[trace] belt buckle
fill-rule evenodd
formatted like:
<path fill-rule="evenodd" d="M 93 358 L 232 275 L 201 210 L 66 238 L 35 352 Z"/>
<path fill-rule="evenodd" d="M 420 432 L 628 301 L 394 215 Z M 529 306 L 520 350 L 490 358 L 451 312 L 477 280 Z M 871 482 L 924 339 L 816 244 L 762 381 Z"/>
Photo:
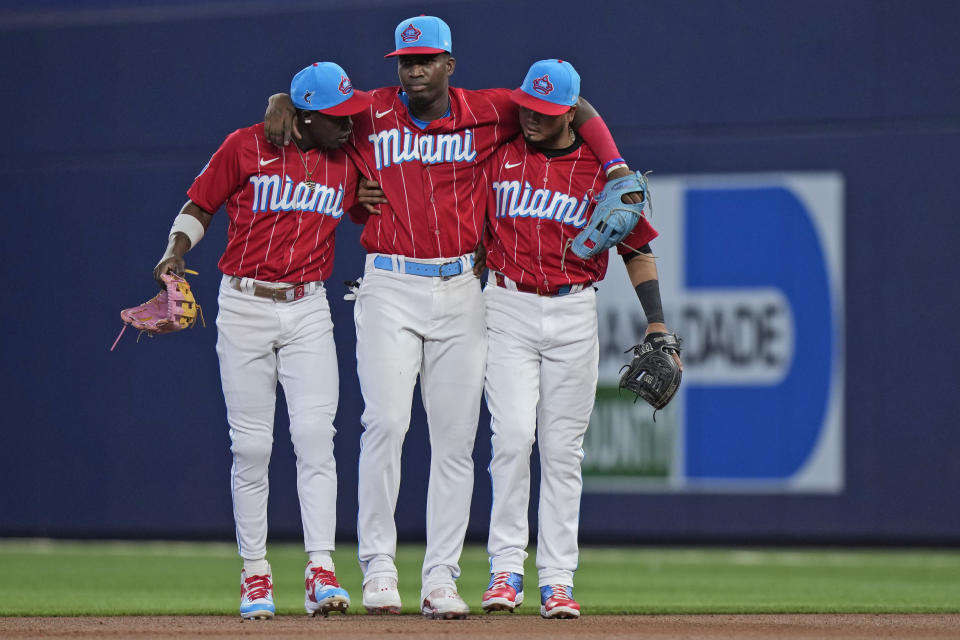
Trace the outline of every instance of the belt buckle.
<path fill-rule="evenodd" d="M 455 276 L 462 274 L 463 272 L 462 266 L 460 260 L 455 260 L 457 261 L 453 261 L 441 264 L 439 268 L 439 273 L 442 281 L 446 281 Z M 444 267 L 450 266 L 451 265 L 461 265 L 460 270 L 455 273 L 448 275 L 443 274 Z"/>
<path fill-rule="evenodd" d="M 304 284 L 278 289 L 274 289 L 271 294 L 271 298 L 275 301 L 282 302 L 289 302 L 297 300 L 301 298 L 305 295 Z"/>

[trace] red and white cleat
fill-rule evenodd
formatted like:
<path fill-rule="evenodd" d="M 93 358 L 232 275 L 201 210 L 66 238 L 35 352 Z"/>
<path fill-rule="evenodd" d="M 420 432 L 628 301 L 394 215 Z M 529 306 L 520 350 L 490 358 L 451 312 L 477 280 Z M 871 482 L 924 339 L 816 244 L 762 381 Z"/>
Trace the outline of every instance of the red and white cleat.
<path fill-rule="evenodd" d="M 541 616 L 545 618 L 579 618 L 580 614 L 580 605 L 572 598 L 572 586 L 566 585 L 548 585 L 541 587 Z"/>
<path fill-rule="evenodd" d="M 308 562 L 305 571 L 305 609 L 311 617 L 320 614 L 326 616 L 331 612 L 345 612 L 351 603 L 347 591 L 340 586 L 334 573 L 319 566 L 315 566 L 312 562 Z"/>
<path fill-rule="evenodd" d="M 497 572 L 492 574 L 489 586 L 482 599 L 482 607 L 485 612 L 498 611 L 512 611 L 521 605 L 524 597 L 523 590 L 523 576 L 517 573 L 509 572 Z"/>
<path fill-rule="evenodd" d="M 272 578 L 270 573 L 262 575 L 247 575 L 245 569 L 241 574 L 241 594 L 240 613 L 243 619 L 247 620 L 256 619 L 271 619 L 275 614 L 275 607 L 273 597 Z"/>

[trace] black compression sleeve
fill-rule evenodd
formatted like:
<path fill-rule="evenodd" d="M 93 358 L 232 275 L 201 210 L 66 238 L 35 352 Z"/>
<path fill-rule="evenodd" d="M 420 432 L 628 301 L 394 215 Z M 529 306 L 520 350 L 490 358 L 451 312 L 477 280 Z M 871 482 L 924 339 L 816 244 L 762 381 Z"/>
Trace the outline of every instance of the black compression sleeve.
<path fill-rule="evenodd" d="M 665 322 L 661 304 L 661 299 L 658 280 L 654 279 L 640 283 L 636 286 L 635 290 L 643 308 L 647 319 L 648 324 L 656 322 L 662 323 Z"/>

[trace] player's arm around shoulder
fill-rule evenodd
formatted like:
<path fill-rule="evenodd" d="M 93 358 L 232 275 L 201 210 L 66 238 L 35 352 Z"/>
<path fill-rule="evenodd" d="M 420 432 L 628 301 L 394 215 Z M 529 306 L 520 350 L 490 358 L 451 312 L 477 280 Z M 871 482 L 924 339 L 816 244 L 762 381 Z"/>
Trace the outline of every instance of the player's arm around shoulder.
<path fill-rule="evenodd" d="M 610 131 L 598 112 L 584 97 L 579 96 L 573 121 L 571 125 L 583 138 L 602 164 L 607 177 L 608 181 L 634 174 L 620 155 Z M 625 204 L 641 204 L 644 200 L 643 192 L 631 192 L 623 195 L 621 199 Z"/>
<path fill-rule="evenodd" d="M 264 117 L 264 130 L 268 141 L 279 147 L 287 146 L 293 138 L 302 139 L 296 123 L 296 111 L 288 93 L 278 93 L 271 96 L 268 100 L 268 105 Z"/>
<path fill-rule="evenodd" d="M 517 105 L 510 99 L 511 90 L 506 88 L 469 89 L 457 88 L 451 88 L 452 92 L 463 100 L 483 100 L 491 102 L 495 108 L 502 110 L 508 110 L 517 111 Z"/>

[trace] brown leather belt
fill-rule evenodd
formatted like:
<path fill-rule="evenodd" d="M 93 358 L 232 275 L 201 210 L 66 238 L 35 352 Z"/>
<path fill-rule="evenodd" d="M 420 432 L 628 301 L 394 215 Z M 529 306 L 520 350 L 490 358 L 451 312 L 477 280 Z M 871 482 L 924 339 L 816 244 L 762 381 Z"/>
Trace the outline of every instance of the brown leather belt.
<path fill-rule="evenodd" d="M 296 283 L 289 286 L 280 288 L 275 288 L 254 284 L 251 292 L 254 296 L 269 299 L 278 302 L 289 302 L 301 299 L 307 294 L 307 286 L 311 283 Z M 248 293 L 241 288 L 241 279 L 234 277 L 229 280 L 231 287 L 241 292 Z"/>

